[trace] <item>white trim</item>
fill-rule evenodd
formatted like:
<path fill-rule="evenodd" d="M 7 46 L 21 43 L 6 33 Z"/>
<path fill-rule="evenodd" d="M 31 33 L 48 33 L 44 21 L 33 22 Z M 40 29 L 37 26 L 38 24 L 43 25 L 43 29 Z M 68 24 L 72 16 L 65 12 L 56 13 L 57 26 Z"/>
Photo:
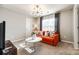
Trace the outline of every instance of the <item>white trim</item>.
<path fill-rule="evenodd" d="M 60 40 L 63 42 L 69 43 L 73 44 L 73 42 L 65 40 Z"/>
<path fill-rule="evenodd" d="M 11 40 L 11 42 L 17 42 L 25 39 L 13 39 L 15 40 Z"/>
<path fill-rule="evenodd" d="M 65 40 L 60 40 L 63 42 L 70 43 L 74 45 L 74 42 L 67 41 Z M 76 50 L 79 49 L 79 48 L 75 48 Z"/>
<path fill-rule="evenodd" d="M 78 27 L 77 29 L 78 25 L 78 11 L 77 7 L 79 6 L 75 5 L 73 7 L 73 29 L 74 41 L 74 48 L 77 49 L 78 49 Z"/>
<path fill-rule="evenodd" d="M 74 42 L 64 40 L 60 40 L 63 42 L 70 43 L 74 45 Z M 75 48 L 76 50 L 79 49 L 79 48 Z"/>

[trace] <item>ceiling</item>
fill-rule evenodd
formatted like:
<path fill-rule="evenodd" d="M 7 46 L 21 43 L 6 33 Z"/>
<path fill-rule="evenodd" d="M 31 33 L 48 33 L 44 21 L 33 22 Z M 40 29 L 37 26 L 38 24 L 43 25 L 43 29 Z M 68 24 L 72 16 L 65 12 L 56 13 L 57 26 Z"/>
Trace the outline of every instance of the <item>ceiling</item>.
<path fill-rule="evenodd" d="M 33 10 L 34 4 L 5 4 L 1 5 L 1 6 L 12 10 L 18 12 L 28 15 L 34 17 L 42 16 L 54 13 L 68 7 L 72 5 L 70 4 L 39 4 L 39 5 L 41 9 L 42 11 L 43 9 L 43 13 L 41 15 L 41 12 L 38 16 L 38 14 L 34 15 L 33 12 Z"/>

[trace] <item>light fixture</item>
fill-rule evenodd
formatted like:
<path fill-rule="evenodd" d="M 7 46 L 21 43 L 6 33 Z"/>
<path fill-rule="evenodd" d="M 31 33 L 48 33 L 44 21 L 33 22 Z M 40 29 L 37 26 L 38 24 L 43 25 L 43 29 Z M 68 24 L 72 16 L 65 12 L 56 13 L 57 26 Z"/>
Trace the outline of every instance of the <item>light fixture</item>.
<path fill-rule="evenodd" d="M 50 13 L 50 11 L 47 7 L 46 5 L 32 5 L 32 13 L 31 14 L 35 16 L 42 16 L 46 15 Z"/>
<path fill-rule="evenodd" d="M 43 14 L 43 11 L 41 7 L 39 6 L 41 5 L 34 5 L 33 7 L 32 14 L 34 15 L 38 15 Z"/>

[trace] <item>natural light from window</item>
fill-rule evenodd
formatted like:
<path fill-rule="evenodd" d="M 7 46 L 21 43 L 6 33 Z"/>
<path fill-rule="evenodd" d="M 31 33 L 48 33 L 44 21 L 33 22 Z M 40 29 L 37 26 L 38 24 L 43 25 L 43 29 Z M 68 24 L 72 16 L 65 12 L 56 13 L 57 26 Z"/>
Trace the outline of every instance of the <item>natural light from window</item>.
<path fill-rule="evenodd" d="M 55 18 L 53 17 L 54 18 L 43 19 L 42 22 L 42 30 L 45 31 L 55 31 Z"/>

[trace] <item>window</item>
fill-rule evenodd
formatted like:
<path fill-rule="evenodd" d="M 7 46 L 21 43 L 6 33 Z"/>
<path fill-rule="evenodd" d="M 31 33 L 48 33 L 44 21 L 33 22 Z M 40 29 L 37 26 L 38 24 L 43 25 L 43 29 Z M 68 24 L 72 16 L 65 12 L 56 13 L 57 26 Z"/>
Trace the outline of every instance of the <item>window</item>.
<path fill-rule="evenodd" d="M 46 19 L 45 17 L 42 21 L 42 30 L 45 31 L 55 31 L 55 18 L 53 17 L 49 18 Z"/>

